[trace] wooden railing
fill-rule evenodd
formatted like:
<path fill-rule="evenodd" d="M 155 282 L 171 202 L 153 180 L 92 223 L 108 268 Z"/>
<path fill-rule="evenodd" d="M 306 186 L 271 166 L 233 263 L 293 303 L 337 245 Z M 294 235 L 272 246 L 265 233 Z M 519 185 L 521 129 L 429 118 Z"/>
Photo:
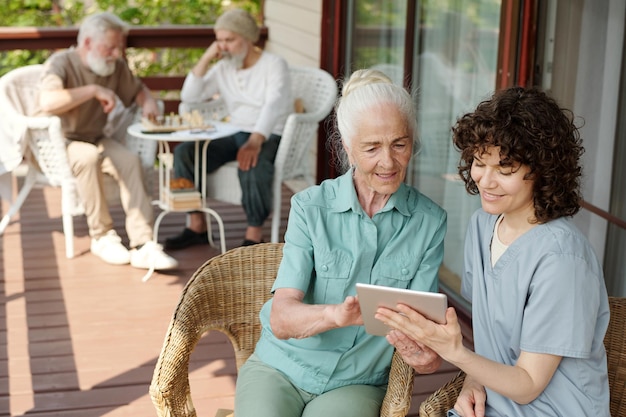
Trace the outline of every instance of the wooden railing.
<path fill-rule="evenodd" d="M 127 40 L 127 47 L 148 48 L 207 48 L 215 39 L 215 34 L 212 26 L 161 26 L 157 27 L 131 27 Z M 21 50 L 52 50 L 66 48 L 76 44 L 78 28 L 47 28 L 25 27 L 0 27 L 0 51 Z M 151 76 L 142 78 L 146 85 L 153 91 L 164 91 L 179 90 L 182 86 L 184 79 L 184 75 L 176 76 Z M 178 110 L 178 99 L 164 99 L 166 112 Z M 263 48 L 268 36 L 268 31 L 266 27 L 262 27 L 258 45 Z M 194 63 L 189 62 L 190 69 Z"/>
<path fill-rule="evenodd" d="M 611 214 L 590 203 L 583 201 L 581 207 L 600 217 L 607 221 L 609 223 L 617 226 L 622 229 L 626 230 L 626 222 L 618 217 Z"/>

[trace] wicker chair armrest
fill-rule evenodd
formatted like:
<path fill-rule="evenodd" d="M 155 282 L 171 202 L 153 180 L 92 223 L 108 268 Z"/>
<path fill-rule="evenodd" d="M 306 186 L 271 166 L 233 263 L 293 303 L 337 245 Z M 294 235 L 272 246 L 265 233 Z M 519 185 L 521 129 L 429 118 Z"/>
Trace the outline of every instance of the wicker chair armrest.
<path fill-rule="evenodd" d="M 454 378 L 432 394 L 420 405 L 419 414 L 420 417 L 445 417 L 447 411 L 453 407 L 464 383 L 465 375 L 461 370 Z"/>
<path fill-rule="evenodd" d="M 206 309 L 202 308 L 203 302 L 208 293 L 200 271 L 211 261 L 207 261 L 200 269 L 196 271 L 184 288 L 169 324 L 161 351 L 155 367 L 149 391 L 153 403 L 159 417 L 193 417 L 197 416 L 191 397 L 189 378 L 189 366 L 190 356 L 200 339 L 211 327 L 208 313 Z"/>
<path fill-rule="evenodd" d="M 190 356 L 201 335 L 195 335 L 187 329 L 178 325 L 173 319 L 168 330 L 161 354 L 155 367 L 153 378 L 149 390 L 152 401 L 159 417 L 193 417 L 197 416 L 191 397 L 190 386 L 188 372 Z"/>
<path fill-rule="evenodd" d="M 392 359 L 387 391 L 382 403 L 380 417 L 405 417 L 410 407 L 412 395 L 414 379 L 414 371 L 412 367 L 405 363 L 400 354 L 395 350 Z"/>
<path fill-rule="evenodd" d="M 314 124 L 316 128 L 319 123 L 326 115 L 320 112 L 315 113 L 291 113 L 288 117 L 286 124 L 288 124 L 290 119 L 292 119 L 294 123 L 310 123 Z"/>

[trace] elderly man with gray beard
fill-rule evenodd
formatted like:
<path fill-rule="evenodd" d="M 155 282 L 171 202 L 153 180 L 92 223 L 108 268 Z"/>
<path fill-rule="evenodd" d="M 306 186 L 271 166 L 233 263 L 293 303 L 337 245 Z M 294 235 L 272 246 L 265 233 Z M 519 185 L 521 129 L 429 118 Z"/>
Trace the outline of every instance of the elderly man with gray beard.
<path fill-rule="evenodd" d="M 242 245 L 251 245 L 262 241 L 262 225 L 269 216 L 272 204 L 272 184 L 274 172 L 274 161 L 286 119 L 293 110 L 293 105 L 288 66 L 283 58 L 260 49 L 254 45 L 259 39 L 259 28 L 253 17 L 246 11 L 239 9 L 232 9 L 221 15 L 214 25 L 216 40 L 207 49 L 188 75 L 181 91 L 182 102 L 203 102 L 217 95 L 223 99 L 230 114 L 230 122 L 241 130 L 233 136 L 210 142 L 207 151 L 207 173 L 212 172 L 227 162 L 238 161 L 243 208 L 246 214 L 248 224 Z M 203 212 L 190 212 L 188 218 L 188 226 L 177 236 L 166 239 L 165 246 L 168 250 L 181 249 L 189 246 L 208 242 L 206 219 Z M 193 143 L 182 143 L 175 148 L 174 163 L 175 176 L 193 182 L 195 154 Z"/>
<path fill-rule="evenodd" d="M 178 264 L 176 260 L 164 253 L 160 245 L 153 241 L 152 224 L 153 214 L 150 200 L 144 187 L 141 164 L 138 156 L 114 139 L 106 135 L 104 131 L 110 113 L 114 110 L 118 98 L 127 107 L 134 103 L 141 107 L 144 117 L 157 116 L 158 106 L 147 87 L 133 74 L 123 56 L 129 26 L 114 14 L 104 12 L 89 16 L 82 23 L 79 30 L 76 47 L 54 53 L 45 63 L 40 86 L 40 113 L 58 115 L 61 119 L 63 131 L 67 140 L 67 155 L 73 173 L 77 179 L 78 192 L 84 204 L 91 240 L 91 252 L 110 264 L 130 264 L 135 267 L 147 269 L 153 266 L 159 270 L 176 268 Z M 110 174 L 120 184 L 120 196 L 126 216 L 126 229 L 130 242 L 130 252 L 121 242 L 120 238 L 113 228 L 113 223 L 102 187 L 102 173 Z"/>

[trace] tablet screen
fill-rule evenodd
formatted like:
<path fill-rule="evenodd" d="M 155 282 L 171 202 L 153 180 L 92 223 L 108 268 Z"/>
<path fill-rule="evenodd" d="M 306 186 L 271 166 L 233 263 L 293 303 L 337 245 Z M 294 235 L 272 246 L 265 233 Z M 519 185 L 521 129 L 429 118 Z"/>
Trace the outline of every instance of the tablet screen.
<path fill-rule="evenodd" d="M 447 297 L 445 294 L 404 289 L 376 285 L 357 283 L 356 288 L 362 315 L 366 331 L 372 335 L 385 336 L 388 332 L 391 329 L 381 321 L 374 317 L 378 307 L 386 307 L 396 311 L 397 304 L 402 303 L 410 306 L 426 317 L 438 323 L 442 324 L 446 322 L 445 315 L 447 307 Z"/>

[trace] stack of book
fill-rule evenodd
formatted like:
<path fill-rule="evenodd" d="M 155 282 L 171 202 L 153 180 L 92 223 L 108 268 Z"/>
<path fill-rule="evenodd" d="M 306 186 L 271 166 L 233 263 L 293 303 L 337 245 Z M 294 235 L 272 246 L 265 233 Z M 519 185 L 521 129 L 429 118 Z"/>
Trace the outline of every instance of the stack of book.
<path fill-rule="evenodd" d="M 171 210 L 196 210 L 202 208 L 201 193 L 194 189 L 173 189 L 165 190 L 161 200 L 166 202 Z"/>

